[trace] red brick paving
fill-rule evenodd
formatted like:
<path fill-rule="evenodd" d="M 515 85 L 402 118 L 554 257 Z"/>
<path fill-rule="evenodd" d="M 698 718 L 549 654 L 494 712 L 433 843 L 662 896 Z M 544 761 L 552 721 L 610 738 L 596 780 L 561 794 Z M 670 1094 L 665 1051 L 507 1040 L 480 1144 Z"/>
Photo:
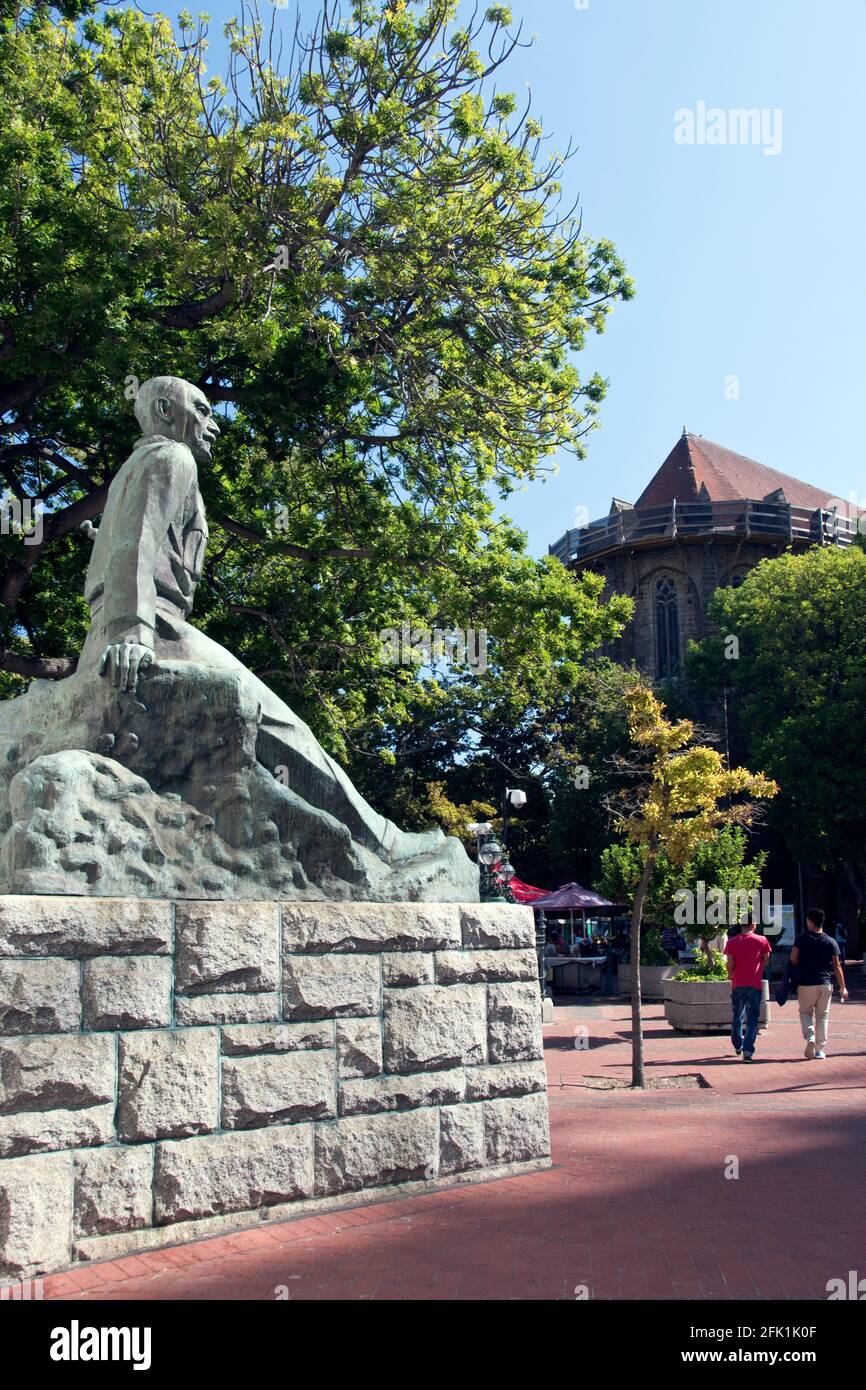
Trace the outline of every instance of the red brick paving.
<path fill-rule="evenodd" d="M 605 1001 L 557 1011 L 557 1025 L 546 1030 L 554 1168 L 540 1173 L 256 1228 L 167 1250 L 128 1256 L 45 1278 L 45 1299 L 273 1300 L 284 1285 L 291 1300 L 573 1299 L 582 1287 L 595 1299 L 824 1299 L 828 1279 L 866 1270 L 863 1155 L 866 1150 L 866 991 L 859 985 L 859 998 L 832 1009 L 828 1060 L 804 1062 L 795 1002 L 778 1009 L 751 1065 L 736 1061 L 725 1038 L 677 1035 L 665 1024 L 661 1006 L 645 1007 L 647 1071 L 652 1075 L 700 1073 L 710 1089 L 655 1092 L 593 1091 L 580 1084 L 584 1076 L 628 1076 L 630 1041 L 628 1001 Z M 589 1049 L 574 1049 L 575 1031 L 582 1024 L 589 1029 Z M 738 1180 L 723 1177 L 730 1155 L 740 1160 Z"/>

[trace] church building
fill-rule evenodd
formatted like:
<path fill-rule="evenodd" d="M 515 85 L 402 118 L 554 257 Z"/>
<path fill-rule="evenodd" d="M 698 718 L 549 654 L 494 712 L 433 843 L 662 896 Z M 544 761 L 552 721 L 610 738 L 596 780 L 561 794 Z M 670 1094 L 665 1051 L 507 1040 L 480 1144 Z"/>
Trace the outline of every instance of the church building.
<path fill-rule="evenodd" d="M 609 654 L 621 663 L 635 662 L 646 675 L 659 681 L 678 677 L 689 641 L 702 639 L 710 630 L 706 611 L 716 587 L 739 584 L 754 565 L 789 548 L 798 551 L 812 545 L 851 545 L 856 531 L 856 512 L 841 499 L 686 431 L 634 504 L 614 498 L 607 516 L 565 534 L 549 551 L 575 572 L 589 569 L 604 576 L 607 592 L 623 593 L 635 600 L 635 616 Z"/>

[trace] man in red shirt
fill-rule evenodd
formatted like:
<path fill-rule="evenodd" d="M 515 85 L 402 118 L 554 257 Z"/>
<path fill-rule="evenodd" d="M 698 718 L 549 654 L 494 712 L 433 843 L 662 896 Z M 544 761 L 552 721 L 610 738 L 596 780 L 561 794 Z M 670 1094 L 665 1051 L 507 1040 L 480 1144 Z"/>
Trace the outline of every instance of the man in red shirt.
<path fill-rule="evenodd" d="M 758 1030 L 761 1004 L 763 971 L 771 953 L 771 946 L 767 938 L 756 933 L 756 924 L 751 922 L 743 927 L 739 935 L 728 940 L 725 951 L 728 974 L 732 989 L 732 1023 L 731 1036 L 735 1053 L 745 1061 L 752 1061 Z M 745 1038 L 743 1031 L 743 1017 L 745 1013 Z"/>

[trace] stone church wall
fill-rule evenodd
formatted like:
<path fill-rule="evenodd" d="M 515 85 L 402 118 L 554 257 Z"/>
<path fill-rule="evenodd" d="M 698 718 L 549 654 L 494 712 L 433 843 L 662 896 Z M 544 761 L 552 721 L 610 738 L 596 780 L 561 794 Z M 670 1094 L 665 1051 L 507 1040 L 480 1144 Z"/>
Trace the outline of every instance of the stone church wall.
<path fill-rule="evenodd" d="M 743 541 L 735 546 L 689 542 L 681 539 L 668 545 L 629 550 L 624 548 L 609 557 L 589 562 L 586 567 L 606 578 L 606 593 L 625 594 L 635 600 L 635 615 L 621 639 L 609 650 L 609 655 L 625 664 L 635 663 L 652 678 L 657 675 L 655 608 L 655 584 L 663 576 L 671 576 L 677 590 L 681 660 L 685 655 L 690 640 L 699 640 L 712 630 L 706 612 L 716 588 L 731 582 L 732 576 L 746 573 L 763 559 L 778 554 L 777 548 L 756 542 Z"/>

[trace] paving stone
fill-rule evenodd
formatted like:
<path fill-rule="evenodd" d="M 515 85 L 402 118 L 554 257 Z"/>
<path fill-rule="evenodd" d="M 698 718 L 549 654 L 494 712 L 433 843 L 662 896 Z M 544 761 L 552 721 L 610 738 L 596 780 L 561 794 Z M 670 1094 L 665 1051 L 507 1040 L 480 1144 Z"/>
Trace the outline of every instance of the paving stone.
<path fill-rule="evenodd" d="M 132 1230 L 149 1226 L 152 1219 L 152 1186 L 154 1150 L 150 1144 L 96 1149 L 75 1154 L 73 1161 L 74 1187 L 74 1218 L 73 1233 L 77 1236 L 92 1236 Z"/>
<path fill-rule="evenodd" d="M 155 900 L 120 898 L 78 898 L 31 895 L 0 895 L 0 956 L 56 956 L 76 958 L 105 955 L 148 954 L 169 954 L 172 944 L 172 911 L 170 903 Z"/>
<path fill-rule="evenodd" d="M 113 1030 L 169 1027 L 171 1023 L 172 964 L 170 958 L 131 956 L 126 958 L 103 957 L 84 962 L 82 994 L 85 1027 L 94 1030 Z"/>
<path fill-rule="evenodd" d="M 277 905 L 270 903 L 212 901 L 199 903 L 177 903 L 176 910 L 177 992 L 182 995 L 200 995 L 208 993 L 264 993 L 278 991 L 280 972 L 278 919 Z"/>
<path fill-rule="evenodd" d="M 222 1090 L 223 1126 L 229 1129 L 241 1129 L 311 1120 L 332 1119 L 335 1115 L 335 1058 L 333 1052 L 315 1050 L 223 1060 L 222 1066 Z"/>
<path fill-rule="evenodd" d="M 330 1017 L 379 1015 L 381 1005 L 381 974 L 378 958 L 371 956 L 322 955 L 318 956 L 287 956 L 284 961 L 283 982 L 283 1015 L 288 1020 L 321 1019 Z"/>
<path fill-rule="evenodd" d="M 383 1072 L 382 1031 L 379 1018 L 339 1020 L 336 1025 L 336 1045 L 339 1077 L 346 1078 L 377 1076 Z"/>
<path fill-rule="evenodd" d="M 462 1064 L 471 1065 L 486 1061 L 486 992 L 483 986 L 422 986 L 411 989 L 386 990 L 384 998 L 384 1062 L 386 1071 L 397 1073 L 446 1069 Z"/>
<path fill-rule="evenodd" d="M 313 1191 L 313 1142 L 311 1125 L 291 1125 L 157 1145 L 154 1191 L 157 1224 L 201 1218 L 210 1215 L 249 1210 L 311 1196 Z"/>
<path fill-rule="evenodd" d="M 738 1064 L 727 1039 L 694 1038 L 666 1027 L 662 1006 L 646 1006 L 648 1075 L 686 1078 L 702 1071 L 713 1089 L 630 1092 L 589 1090 L 586 1077 L 630 1078 L 629 1001 L 594 1001 L 557 1010 L 558 1023 L 544 1034 L 551 1078 L 550 1109 L 556 1167 L 546 1169 L 544 1158 L 502 1167 L 509 1179 L 489 1182 L 483 1167 L 449 1168 L 448 1139 L 456 1122 L 464 1132 L 457 1152 L 471 1155 L 470 1136 L 489 1101 L 440 1108 L 441 1172 L 447 1182 L 476 1182 L 460 1191 L 393 1188 L 390 1201 L 370 1201 L 354 1188 L 325 1200 L 347 1208 L 323 1217 L 321 1207 L 275 1207 L 282 1220 L 262 1227 L 257 1211 L 207 1219 L 252 1227 L 239 1235 L 192 1228 L 196 1243 L 146 1256 L 147 1280 L 128 1277 L 134 1261 L 79 1267 L 75 1275 L 91 1288 L 69 1286 L 67 1274 L 45 1278 L 45 1297 L 87 1301 L 94 1297 L 178 1300 L 202 1283 L 211 1298 L 229 1301 L 283 1283 L 312 1300 L 469 1298 L 574 1300 L 583 1284 L 590 1299 L 693 1298 L 707 1289 L 716 1299 L 827 1299 L 827 1281 L 861 1267 L 862 1130 L 866 1106 L 862 1077 L 862 1031 L 866 1024 L 866 994 L 855 969 L 850 972 L 851 1001 L 832 1007 L 827 1061 L 806 1063 L 796 1010 L 780 1009 L 759 1041 L 757 1064 Z M 817 1255 L 812 1227 L 794 1224 L 779 1238 L 778 1212 L 766 1201 L 767 1181 L 724 1182 L 724 1155 L 748 1152 L 750 1170 L 781 1188 L 801 1182 L 804 1150 L 823 1156 L 832 1151 L 834 1198 L 845 1214 L 824 1255 Z M 188 1234 L 169 1227 L 79 1241 L 82 1253 L 94 1260 Z M 274 1277 L 276 1241 L 283 1248 L 285 1274 Z M 287 1278 L 300 1270 L 288 1252 L 302 1253 L 304 1280 Z M 590 1047 L 573 1046 L 585 1023 Z M 239 1133 L 242 1142 L 277 1129 Z M 714 1204 L 714 1220 L 705 1221 L 708 1200 Z M 376 1117 L 397 1120 L 423 1111 Z"/>
<path fill-rule="evenodd" d="M 11 960 L 0 959 L 0 1035 L 40 1034 L 77 1031 L 80 1026 L 81 1013 L 80 996 L 80 970 L 77 962 L 57 959 Z"/>
<path fill-rule="evenodd" d="M 219 1123 L 218 1086 L 219 1042 L 216 1028 L 197 1028 L 176 1032 L 161 1031 L 120 1034 L 118 1129 L 122 1140 L 132 1142 L 202 1134 L 217 1128 Z"/>

